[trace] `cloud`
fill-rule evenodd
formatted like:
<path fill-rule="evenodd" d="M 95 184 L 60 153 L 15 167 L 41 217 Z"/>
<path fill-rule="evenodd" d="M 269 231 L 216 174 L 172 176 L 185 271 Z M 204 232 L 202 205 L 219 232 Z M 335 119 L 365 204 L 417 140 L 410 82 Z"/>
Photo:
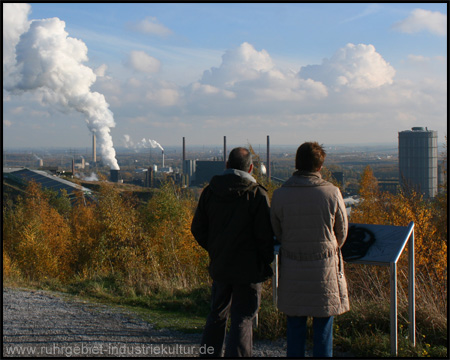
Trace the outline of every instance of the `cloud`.
<path fill-rule="evenodd" d="M 30 23 L 28 20 L 28 16 L 31 10 L 31 6 L 29 4 L 21 3 L 7 3 L 2 4 L 3 8 L 3 69 L 4 83 L 15 82 L 9 77 L 13 76 L 15 65 L 15 48 L 19 41 L 20 35 L 26 31 L 29 27 Z"/>
<path fill-rule="evenodd" d="M 411 12 L 409 17 L 403 20 L 398 22 L 393 25 L 393 29 L 406 33 L 410 34 L 415 33 L 422 31 L 428 31 L 434 34 L 442 36 L 447 36 L 447 15 L 436 11 L 435 12 L 427 10 L 420 9 L 416 9 Z"/>
<path fill-rule="evenodd" d="M 100 65 L 96 70 L 95 68 L 95 75 L 98 77 L 104 77 L 106 73 L 107 67 L 107 65 L 105 64 Z"/>
<path fill-rule="evenodd" d="M 134 71 L 146 73 L 150 74 L 159 72 L 161 66 L 161 62 L 157 59 L 149 55 L 143 51 L 131 51 L 125 63 L 125 65 L 133 69 Z"/>
<path fill-rule="evenodd" d="M 381 10 L 381 6 L 378 4 L 369 4 L 362 12 L 352 17 L 346 19 L 341 22 L 342 23 L 346 23 L 354 21 L 376 13 L 380 11 Z"/>
<path fill-rule="evenodd" d="M 231 87 L 237 82 L 248 80 L 257 79 L 261 74 L 274 68 L 274 65 L 268 53 L 264 50 L 258 52 L 251 44 L 244 42 L 239 48 L 226 51 L 222 58 L 222 65 L 218 68 L 214 67 L 204 72 L 201 82 L 207 84 L 220 87 Z"/>
<path fill-rule="evenodd" d="M 10 120 L 4 119 L 3 120 L 3 126 L 7 127 L 11 127 L 12 126 L 12 122 Z"/>
<path fill-rule="evenodd" d="M 154 35 L 164 37 L 171 35 L 172 31 L 170 29 L 159 23 L 156 17 L 147 17 L 143 20 L 142 20 L 135 24 L 130 24 L 129 27 L 133 30 L 145 34 L 150 35 Z"/>
<path fill-rule="evenodd" d="M 375 47 L 371 45 L 360 44 L 356 45 L 349 43 L 345 47 L 340 49 L 333 55 L 331 59 L 324 59 L 321 65 L 309 65 L 301 68 L 299 76 L 304 79 L 310 79 L 321 82 L 327 86 L 338 90 L 345 87 L 362 90 L 376 88 L 386 84 L 392 84 L 395 73 L 394 68 L 386 62 L 380 54 L 376 52 Z"/>
<path fill-rule="evenodd" d="M 206 96 L 209 100 L 215 100 L 217 105 L 222 98 L 222 106 L 229 106 L 230 101 L 234 100 L 242 110 L 249 111 L 255 111 L 255 104 L 259 104 L 257 108 L 262 111 L 276 102 L 275 108 L 286 102 L 301 102 L 313 99 L 319 99 L 327 96 L 327 90 L 324 85 L 309 79 L 305 80 L 297 78 L 295 73 L 291 71 L 283 71 L 275 66 L 274 62 L 266 50 L 257 51 L 251 44 L 245 42 L 237 48 L 226 51 L 222 58 L 222 64 L 218 67 L 214 67 L 204 72 L 202 78 L 197 82 L 192 84 L 188 91 L 191 101 L 196 102 L 202 101 Z"/>
<path fill-rule="evenodd" d="M 152 89 L 147 92 L 145 99 L 162 107 L 174 106 L 178 104 L 179 96 L 178 90 L 175 88 L 171 88 L 165 87 L 167 88 L 162 88 Z"/>

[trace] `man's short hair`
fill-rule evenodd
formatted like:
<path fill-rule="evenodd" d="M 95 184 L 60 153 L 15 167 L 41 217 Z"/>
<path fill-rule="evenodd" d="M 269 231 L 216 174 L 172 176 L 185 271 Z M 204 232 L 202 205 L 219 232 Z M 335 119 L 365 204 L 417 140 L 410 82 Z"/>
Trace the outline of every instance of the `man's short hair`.
<path fill-rule="evenodd" d="M 304 142 L 297 150 L 295 164 L 297 170 L 313 172 L 319 170 L 325 161 L 326 153 L 322 146 L 315 142 Z"/>
<path fill-rule="evenodd" d="M 252 163 L 252 157 L 250 152 L 248 149 L 241 147 L 237 147 L 232 150 L 229 155 L 228 162 L 228 167 L 234 169 L 240 170 L 248 172 Z"/>

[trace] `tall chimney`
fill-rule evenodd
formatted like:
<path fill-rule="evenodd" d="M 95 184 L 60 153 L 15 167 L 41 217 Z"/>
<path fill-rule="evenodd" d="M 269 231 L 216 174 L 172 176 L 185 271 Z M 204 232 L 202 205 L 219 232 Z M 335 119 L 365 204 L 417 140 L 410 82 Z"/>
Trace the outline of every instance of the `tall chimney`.
<path fill-rule="evenodd" d="M 267 169 L 267 175 L 269 182 L 271 179 L 271 173 L 270 156 L 270 138 L 271 137 L 267 136 Z"/>
<path fill-rule="evenodd" d="M 94 132 L 93 134 L 92 153 L 93 162 L 95 165 L 96 161 L 96 136 Z"/>
<path fill-rule="evenodd" d="M 76 175 L 75 174 L 75 165 L 74 158 L 72 158 L 72 176 Z"/>
<path fill-rule="evenodd" d="M 166 167 L 165 166 L 164 161 L 164 150 L 162 150 L 162 168 Z"/>
<path fill-rule="evenodd" d="M 182 140 L 182 172 L 183 174 L 186 173 L 185 168 L 186 153 L 185 144 L 185 137 L 183 137 Z"/>
<path fill-rule="evenodd" d="M 226 136 L 224 136 L 224 147 L 223 154 L 224 164 L 224 168 L 226 168 L 227 158 L 226 153 L 227 155 L 226 140 Z"/>

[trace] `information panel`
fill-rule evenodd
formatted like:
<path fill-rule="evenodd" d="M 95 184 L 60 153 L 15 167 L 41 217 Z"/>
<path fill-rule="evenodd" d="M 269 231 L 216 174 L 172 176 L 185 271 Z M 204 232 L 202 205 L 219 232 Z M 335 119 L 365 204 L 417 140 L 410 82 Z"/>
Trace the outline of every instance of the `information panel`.
<path fill-rule="evenodd" d="M 363 228 L 367 229 L 373 233 L 375 237 L 375 241 L 368 249 L 364 256 L 356 260 L 348 260 L 344 257 L 345 262 L 354 263 L 380 265 L 384 265 L 388 266 L 389 264 L 397 262 L 408 241 L 410 232 L 408 227 L 398 226 L 381 225 L 363 224 L 349 223 L 349 229 L 353 226 L 357 228 Z M 350 237 L 346 240 L 350 242 Z"/>

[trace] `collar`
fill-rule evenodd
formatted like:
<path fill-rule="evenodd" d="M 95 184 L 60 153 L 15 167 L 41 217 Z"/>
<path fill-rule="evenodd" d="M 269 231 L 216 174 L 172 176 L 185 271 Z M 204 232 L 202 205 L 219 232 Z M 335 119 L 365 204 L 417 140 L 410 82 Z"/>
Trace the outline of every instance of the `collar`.
<path fill-rule="evenodd" d="M 235 169 L 226 169 L 223 174 L 224 175 L 233 174 L 245 179 L 246 179 L 254 183 L 257 183 L 256 179 L 250 174 L 247 172 L 241 170 Z"/>

